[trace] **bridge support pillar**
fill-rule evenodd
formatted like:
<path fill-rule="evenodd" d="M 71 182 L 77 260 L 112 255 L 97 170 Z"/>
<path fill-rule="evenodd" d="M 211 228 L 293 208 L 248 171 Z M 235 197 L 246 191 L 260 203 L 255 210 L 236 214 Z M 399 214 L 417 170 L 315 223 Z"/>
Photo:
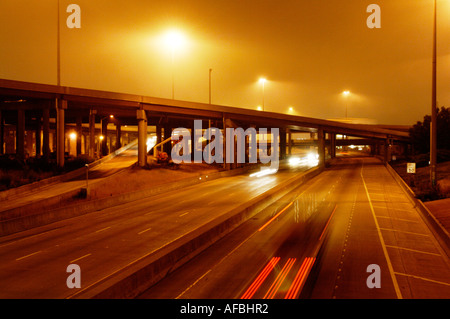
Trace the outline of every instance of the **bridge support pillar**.
<path fill-rule="evenodd" d="M 319 162 L 319 166 L 321 166 L 325 165 L 325 136 L 324 132 L 322 128 L 319 128 L 318 131 L 318 148 Z"/>
<path fill-rule="evenodd" d="M 41 133 L 42 129 L 41 122 L 41 116 L 42 112 L 39 111 L 39 113 L 37 117 L 36 115 L 35 132 L 35 142 L 36 156 L 37 158 L 40 157 L 41 153 L 41 145 L 42 147 L 41 138 Z"/>
<path fill-rule="evenodd" d="M 43 120 L 42 127 L 42 138 L 43 136 L 42 143 L 42 152 L 44 160 L 48 162 L 50 157 L 50 146 L 49 142 L 50 130 L 50 109 L 46 105 L 43 109 L 42 116 Z"/>
<path fill-rule="evenodd" d="M 3 155 L 4 153 L 4 123 L 3 114 L 1 110 L 0 111 L 0 155 Z"/>
<path fill-rule="evenodd" d="M 24 159 L 24 155 L 25 149 L 24 150 L 25 132 L 25 110 L 19 108 L 17 111 L 17 117 L 16 138 L 16 155 L 20 160 Z"/>
<path fill-rule="evenodd" d="M 162 142 L 162 130 L 160 125 L 156 125 L 156 145 L 157 145 Z M 159 153 L 159 151 L 157 147 L 155 147 L 153 151 L 154 156 L 157 157 Z"/>
<path fill-rule="evenodd" d="M 281 129 L 280 127 L 280 135 L 279 140 L 280 138 L 279 151 L 279 159 L 282 160 L 286 159 L 287 141 L 287 133 L 285 129 Z"/>
<path fill-rule="evenodd" d="M 107 131 L 108 123 L 108 118 L 105 118 L 101 120 L 101 136 L 103 136 L 103 139 L 101 139 L 101 156 L 104 156 L 108 155 L 107 143 L 108 135 L 108 129 Z"/>
<path fill-rule="evenodd" d="M 89 121 L 89 156 L 93 158 L 95 155 L 95 118 L 97 111 L 93 109 L 90 110 Z"/>
<path fill-rule="evenodd" d="M 172 133 L 172 127 L 169 123 L 165 123 L 163 127 L 164 131 L 163 136 L 163 141 L 171 137 Z M 162 151 L 168 154 L 168 156 L 171 156 L 171 150 L 172 144 L 170 141 L 162 146 Z"/>
<path fill-rule="evenodd" d="M 330 139 L 330 154 L 331 158 L 335 158 L 336 156 L 336 134 L 334 133 L 329 133 Z"/>
<path fill-rule="evenodd" d="M 65 160 L 64 156 L 65 152 L 65 111 L 67 108 L 67 100 L 62 99 L 57 97 L 56 101 L 56 105 L 57 117 L 56 121 L 57 127 L 57 143 L 56 147 L 57 151 L 57 163 L 58 167 L 64 167 Z"/>
<path fill-rule="evenodd" d="M 78 156 L 82 154 L 82 133 L 83 135 L 82 126 L 82 115 L 81 117 L 80 115 L 76 117 L 76 156 Z"/>
<path fill-rule="evenodd" d="M 287 136 L 288 140 L 287 144 L 288 148 L 288 155 L 292 155 L 292 133 L 290 129 L 288 127 L 287 131 L 288 137 Z"/>
<path fill-rule="evenodd" d="M 116 128 L 116 150 L 121 148 L 122 147 L 121 138 L 121 125 L 119 121 L 120 120 L 115 120 L 117 121 Z"/>
<path fill-rule="evenodd" d="M 141 110 L 137 110 L 138 130 L 138 163 L 139 167 L 145 167 L 147 163 L 147 117 L 145 111 L 146 110 L 139 109 Z"/>

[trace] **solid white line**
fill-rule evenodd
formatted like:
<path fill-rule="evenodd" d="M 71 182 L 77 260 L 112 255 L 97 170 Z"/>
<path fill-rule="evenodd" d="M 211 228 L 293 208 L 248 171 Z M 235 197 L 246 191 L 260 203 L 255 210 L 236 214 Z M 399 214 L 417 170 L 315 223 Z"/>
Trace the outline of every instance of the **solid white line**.
<path fill-rule="evenodd" d="M 381 232 L 375 213 L 366 184 L 364 179 L 363 172 L 363 163 L 362 164 L 360 173 L 363 183 L 365 189 L 369 204 L 377 230 L 377 231 L 381 244 L 385 257 L 394 287 L 396 294 L 398 299 L 403 299 L 398 283 L 396 279 L 392 264 L 383 238 Z"/>
<path fill-rule="evenodd" d="M 82 259 L 91 255 L 91 253 L 90 253 L 88 254 L 87 254 L 83 256 L 78 258 L 71 261 L 69 262 L 71 263 L 75 263 L 73 262 L 78 261 Z"/>
<path fill-rule="evenodd" d="M 146 229 L 138 233 L 138 235 L 139 235 L 148 231 L 152 229 L 151 228 L 147 228 L 149 229 Z"/>
<path fill-rule="evenodd" d="M 52 231 L 59 230 L 62 228 L 60 227 L 58 227 L 56 228 L 36 234 L 21 238 L 16 239 L 9 242 L 4 243 L 0 244 L 0 248 L 5 246 L 17 243 L 21 241 L 22 241 L 33 238 L 39 236 L 47 234 Z"/>
<path fill-rule="evenodd" d="M 110 228 L 112 227 L 110 226 L 108 227 L 106 227 L 102 229 L 95 231 L 95 233 L 101 232 Z"/>

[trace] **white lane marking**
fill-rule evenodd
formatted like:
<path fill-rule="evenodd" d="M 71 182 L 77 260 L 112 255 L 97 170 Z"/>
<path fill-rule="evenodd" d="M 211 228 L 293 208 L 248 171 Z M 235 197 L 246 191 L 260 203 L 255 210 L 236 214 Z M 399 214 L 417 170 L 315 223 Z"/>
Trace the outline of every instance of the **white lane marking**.
<path fill-rule="evenodd" d="M 73 263 L 82 259 L 91 255 L 91 253 L 90 253 L 88 254 L 87 254 L 83 256 L 78 258 L 71 261 L 69 262 L 72 263 Z"/>
<path fill-rule="evenodd" d="M 32 256 L 41 252 L 42 251 L 38 251 L 30 254 L 16 259 L 16 261 L 18 261 L 28 257 Z"/>
<path fill-rule="evenodd" d="M 152 229 L 153 228 L 149 228 L 147 229 L 146 229 L 138 233 L 138 235 L 140 235 Z"/>
<path fill-rule="evenodd" d="M 101 232 L 106 230 L 112 227 L 110 226 L 108 227 L 106 227 L 102 229 L 95 231 L 95 233 Z"/>

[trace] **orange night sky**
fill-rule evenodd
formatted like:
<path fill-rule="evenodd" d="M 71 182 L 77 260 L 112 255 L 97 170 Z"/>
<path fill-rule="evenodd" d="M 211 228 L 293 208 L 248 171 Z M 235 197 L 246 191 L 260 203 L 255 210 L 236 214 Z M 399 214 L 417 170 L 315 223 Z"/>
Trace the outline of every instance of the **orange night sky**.
<path fill-rule="evenodd" d="M 430 114 L 433 0 L 427 0 L 307 0 L 272 1 L 262 0 L 186 0 L 182 1 L 160 0 L 75 0 L 71 1 L 59 0 L 61 63 L 61 85 L 128 93 L 167 98 L 172 97 L 172 75 L 173 71 L 175 99 L 208 103 L 209 94 L 209 69 L 212 69 L 212 103 L 253 109 L 262 104 L 262 89 L 258 79 L 263 76 L 267 78 L 264 92 L 265 110 L 328 119 L 345 117 L 346 102 L 349 117 L 369 119 L 372 123 L 387 124 L 412 124 Z M 41 83 L 57 84 L 57 32 L 58 0 L 0 0 L 0 78 Z M 450 1 L 438 0 L 438 105 L 450 106 L 450 52 L 449 29 Z M 186 42 L 173 55 L 164 44 L 163 35 L 171 28 L 183 33 Z M 67 6 L 73 3 L 81 8 L 81 28 L 70 29 L 66 26 Z M 369 29 L 365 22 L 370 14 L 365 11 L 372 2 L 381 7 L 381 29 Z M 350 91 L 347 103 L 342 93 L 345 89 Z"/>

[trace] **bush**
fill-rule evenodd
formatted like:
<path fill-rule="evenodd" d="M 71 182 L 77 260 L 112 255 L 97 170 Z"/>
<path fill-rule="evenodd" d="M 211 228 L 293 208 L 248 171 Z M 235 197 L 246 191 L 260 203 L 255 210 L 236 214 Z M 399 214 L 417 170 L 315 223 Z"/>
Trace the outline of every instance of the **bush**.
<path fill-rule="evenodd" d="M 81 155 L 74 158 L 68 158 L 65 164 L 65 171 L 70 171 L 78 169 L 85 166 L 87 164 L 89 164 L 93 162 L 95 160 L 87 155 Z"/>

